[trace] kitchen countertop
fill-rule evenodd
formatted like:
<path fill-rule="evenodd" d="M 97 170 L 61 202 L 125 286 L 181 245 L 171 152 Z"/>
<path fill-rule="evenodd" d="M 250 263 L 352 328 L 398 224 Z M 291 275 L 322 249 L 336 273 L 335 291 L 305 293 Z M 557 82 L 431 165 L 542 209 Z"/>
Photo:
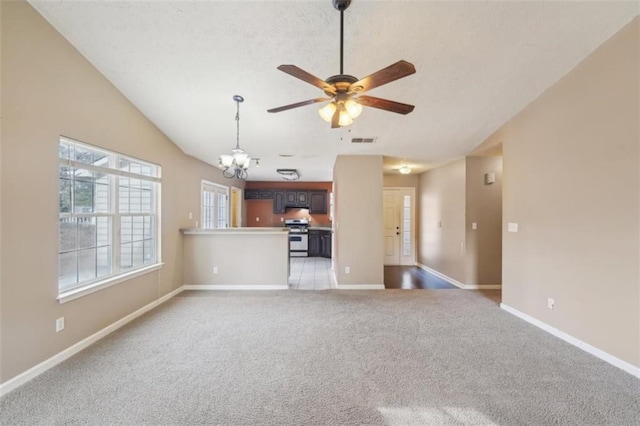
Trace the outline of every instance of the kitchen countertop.
<path fill-rule="evenodd" d="M 237 228 L 218 228 L 214 229 L 192 228 L 184 228 L 179 230 L 186 235 L 209 235 L 213 234 L 232 235 L 234 234 L 239 235 L 260 234 L 258 235 L 273 234 L 288 234 L 288 229 L 279 227 L 241 227 Z"/>
<path fill-rule="evenodd" d="M 308 228 L 309 230 L 313 230 L 326 231 L 333 232 L 332 227 L 324 226 L 309 226 Z"/>

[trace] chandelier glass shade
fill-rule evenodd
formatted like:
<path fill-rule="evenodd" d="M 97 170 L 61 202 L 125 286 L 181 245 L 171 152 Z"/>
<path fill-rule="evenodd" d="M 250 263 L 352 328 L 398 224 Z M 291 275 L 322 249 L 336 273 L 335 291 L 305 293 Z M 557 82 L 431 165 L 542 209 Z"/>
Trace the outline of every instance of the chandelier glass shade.
<path fill-rule="evenodd" d="M 338 125 L 341 127 L 347 126 L 353 123 L 353 119 L 357 118 L 362 113 L 362 105 L 352 99 L 349 99 L 343 102 L 341 101 L 333 101 L 321 108 L 319 111 L 320 116 L 327 122 L 331 122 L 334 114 L 337 108 L 340 108 Z"/>
<path fill-rule="evenodd" d="M 245 179 L 249 176 L 247 170 L 250 166 L 251 158 L 239 145 L 239 104 L 244 101 L 243 97 L 236 94 L 233 98 L 237 105 L 237 110 L 235 118 L 237 124 L 236 145 L 231 154 L 221 154 L 218 160 L 220 168 L 223 168 L 223 176 L 227 178 Z"/>

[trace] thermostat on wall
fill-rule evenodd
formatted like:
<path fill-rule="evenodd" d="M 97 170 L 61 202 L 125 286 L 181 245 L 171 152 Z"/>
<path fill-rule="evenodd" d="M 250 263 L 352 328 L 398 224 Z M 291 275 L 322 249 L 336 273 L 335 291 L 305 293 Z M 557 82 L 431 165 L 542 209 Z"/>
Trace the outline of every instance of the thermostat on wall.
<path fill-rule="evenodd" d="M 489 173 L 485 173 L 484 177 L 485 179 L 485 184 L 493 184 L 495 181 L 495 173 L 491 172 Z"/>

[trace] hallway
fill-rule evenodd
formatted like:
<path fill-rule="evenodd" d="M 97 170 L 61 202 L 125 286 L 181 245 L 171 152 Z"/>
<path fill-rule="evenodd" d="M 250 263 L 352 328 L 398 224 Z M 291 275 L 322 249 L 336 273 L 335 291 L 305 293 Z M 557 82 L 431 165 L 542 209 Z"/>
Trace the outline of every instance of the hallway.
<path fill-rule="evenodd" d="M 457 289 L 459 288 L 434 275 L 426 271 L 415 266 L 384 266 L 384 284 L 386 289 Z"/>

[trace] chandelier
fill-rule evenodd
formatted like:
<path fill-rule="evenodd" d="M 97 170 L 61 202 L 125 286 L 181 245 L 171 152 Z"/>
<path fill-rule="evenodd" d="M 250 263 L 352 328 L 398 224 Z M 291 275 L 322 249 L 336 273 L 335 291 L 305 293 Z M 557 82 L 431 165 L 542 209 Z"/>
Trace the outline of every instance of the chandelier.
<path fill-rule="evenodd" d="M 234 95 L 233 99 L 236 103 L 237 109 L 235 118 L 237 126 L 236 139 L 236 147 L 231 151 L 232 155 L 224 154 L 220 155 L 219 159 L 219 166 L 223 168 L 223 176 L 227 178 L 247 179 L 248 175 L 247 170 L 251 161 L 251 157 L 243 150 L 239 147 L 239 123 L 240 119 L 239 114 L 239 104 L 245 100 L 241 95 Z"/>

